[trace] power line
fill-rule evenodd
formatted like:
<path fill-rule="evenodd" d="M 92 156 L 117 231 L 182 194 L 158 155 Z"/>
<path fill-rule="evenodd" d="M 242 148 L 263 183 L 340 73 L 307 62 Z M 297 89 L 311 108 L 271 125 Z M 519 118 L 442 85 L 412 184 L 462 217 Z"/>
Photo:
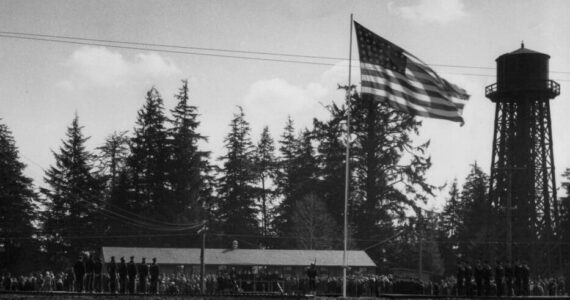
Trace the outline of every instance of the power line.
<path fill-rule="evenodd" d="M 147 48 L 143 47 L 127 46 L 113 45 L 89 42 L 58 40 L 54 39 L 20 36 L 0 34 L 0 37 L 9 38 L 29 40 L 53 42 L 57 43 L 72 44 L 94 46 L 108 47 L 115 48 L 132 50 L 164 52 L 166 53 L 181 54 L 205 56 L 240 59 L 275 62 L 294 63 L 328 66 L 333 66 L 336 64 L 328 63 L 321 63 L 317 62 L 303 61 L 280 59 L 263 58 L 231 55 L 215 54 L 195 52 L 161 49 Z"/>
<path fill-rule="evenodd" d="M 20 32 L 4 31 L 0 31 L 0 37 L 52 42 L 85 45 L 109 47 L 132 50 L 153 51 L 170 53 L 209 56 L 227 58 L 244 59 L 265 61 L 308 64 L 329 66 L 333 66 L 336 64 L 317 62 L 269 58 L 228 55 L 209 53 L 194 52 L 149 48 L 147 47 L 153 47 L 207 51 L 246 54 L 255 55 L 277 56 L 326 60 L 334 60 L 347 61 L 347 59 L 338 57 L 309 55 L 273 52 L 253 51 L 229 49 L 188 46 L 169 44 L 149 43 L 89 38 L 69 36 L 40 34 Z M 437 67 L 488 70 L 494 70 L 493 67 L 472 66 L 466 65 L 436 64 L 428 64 Z M 451 74 L 471 76 L 491 77 L 496 75 L 459 73 L 449 73 Z M 551 73 L 570 74 L 570 72 L 564 71 L 550 71 Z M 126 45 L 128 46 L 110 45 L 107 43 Z M 143 46 L 139 47 L 129 46 L 127 45 Z M 560 80 L 564 82 L 569 80 Z M 358 68 L 358 66 L 353 67 Z"/>

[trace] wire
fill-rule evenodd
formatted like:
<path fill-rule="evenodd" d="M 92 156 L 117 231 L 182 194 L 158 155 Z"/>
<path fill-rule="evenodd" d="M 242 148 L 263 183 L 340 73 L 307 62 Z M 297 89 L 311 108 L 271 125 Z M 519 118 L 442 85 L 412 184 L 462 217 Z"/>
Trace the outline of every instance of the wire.
<path fill-rule="evenodd" d="M 72 44 L 107 47 L 132 50 L 148 51 L 152 51 L 169 53 L 178 54 L 184 54 L 204 56 L 208 56 L 226 58 L 244 59 L 248 60 L 267 61 L 276 62 L 295 63 L 315 65 L 329 66 L 333 66 L 336 64 L 328 63 L 323 63 L 304 61 L 291 60 L 279 59 L 261 58 L 231 55 L 215 54 L 204 53 L 184 51 L 161 49 L 146 48 L 142 47 L 126 46 L 113 45 L 96 43 L 75 41 L 57 40 L 53 39 L 18 36 L 14 36 L 10 35 L 0 34 L 0 37 L 9 38 L 52 42 L 59 43 Z"/>
<path fill-rule="evenodd" d="M 151 51 L 179 54 L 183 54 L 229 58 L 277 62 L 294 63 L 329 66 L 333 66 L 336 64 L 328 63 L 294 60 L 242 56 L 228 55 L 209 53 L 182 51 L 163 49 L 147 48 L 154 47 L 208 51 L 245 54 L 277 56 L 313 59 L 347 61 L 347 58 L 295 54 L 272 52 L 250 51 L 229 49 L 215 48 L 198 47 L 167 44 L 147 43 L 89 38 L 55 35 L 37 34 L 31 33 L 4 31 L 0 31 L 0 37 L 41 41 L 72 44 L 108 47 L 132 50 Z M 474 69 L 487 70 L 495 70 L 491 67 L 471 66 L 465 65 L 435 64 L 429 64 L 432 66 L 448 68 Z M 496 75 L 464 73 L 454 73 L 444 72 L 448 74 L 483 77 L 493 77 Z M 562 71 L 550 71 L 551 73 L 570 74 L 570 72 Z M 109 45 L 108 43 L 127 45 L 127 46 Z M 143 46 L 141 47 L 128 46 L 128 45 Z M 564 80 L 558 79 L 558 81 L 570 81 L 570 80 Z M 353 67 L 358 69 L 358 66 Z"/>

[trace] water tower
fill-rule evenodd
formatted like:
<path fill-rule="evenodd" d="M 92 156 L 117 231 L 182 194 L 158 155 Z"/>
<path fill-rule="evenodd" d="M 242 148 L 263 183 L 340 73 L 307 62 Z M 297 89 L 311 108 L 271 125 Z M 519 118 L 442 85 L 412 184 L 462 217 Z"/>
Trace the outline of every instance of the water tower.
<path fill-rule="evenodd" d="M 486 97 L 496 104 L 492 153 L 492 159 L 489 198 L 498 215 L 498 237 L 506 243 L 505 258 L 526 260 L 535 267 L 548 268 L 545 257 L 554 257 L 558 255 L 556 248 L 556 225 L 558 221 L 558 209 L 556 191 L 551 118 L 549 101 L 560 94 L 560 85 L 549 79 L 549 55 L 526 49 L 523 43 L 520 49 L 497 57 L 497 83 L 486 87 Z"/>

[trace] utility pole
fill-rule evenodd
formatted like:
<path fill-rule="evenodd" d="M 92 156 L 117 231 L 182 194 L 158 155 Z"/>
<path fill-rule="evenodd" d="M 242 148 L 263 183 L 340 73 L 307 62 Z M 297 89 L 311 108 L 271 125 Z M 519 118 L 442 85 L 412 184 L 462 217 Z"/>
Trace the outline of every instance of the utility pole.
<path fill-rule="evenodd" d="M 205 283 L 204 279 L 205 273 L 205 250 L 206 232 L 207 228 L 205 222 L 201 230 L 202 240 L 200 255 L 200 291 L 202 295 L 205 295 Z"/>
<path fill-rule="evenodd" d="M 421 212 L 421 210 L 418 210 L 418 220 L 419 240 L 419 266 L 418 270 L 419 272 L 418 276 L 419 275 L 418 279 L 421 281 L 422 280 L 423 268 L 423 230 L 422 225 L 423 227 L 423 222 Z"/>

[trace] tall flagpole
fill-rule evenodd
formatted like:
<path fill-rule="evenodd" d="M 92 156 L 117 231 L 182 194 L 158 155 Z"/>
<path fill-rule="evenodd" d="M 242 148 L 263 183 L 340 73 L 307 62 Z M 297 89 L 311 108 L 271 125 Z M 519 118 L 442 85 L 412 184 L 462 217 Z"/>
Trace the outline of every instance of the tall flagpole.
<path fill-rule="evenodd" d="M 348 82 L 346 89 L 347 120 L 346 125 L 347 126 L 346 133 L 346 154 L 345 161 L 346 159 L 345 174 L 345 188 L 344 211 L 344 240 L 343 263 L 343 289 L 342 287 L 343 298 L 347 298 L 347 277 L 348 259 L 347 255 L 348 241 L 348 203 L 349 193 L 350 171 L 349 159 L 350 157 L 350 115 L 351 111 L 350 107 L 351 93 L 352 88 L 351 83 L 351 72 L 352 50 L 353 13 L 350 16 L 350 26 L 349 59 Z"/>

